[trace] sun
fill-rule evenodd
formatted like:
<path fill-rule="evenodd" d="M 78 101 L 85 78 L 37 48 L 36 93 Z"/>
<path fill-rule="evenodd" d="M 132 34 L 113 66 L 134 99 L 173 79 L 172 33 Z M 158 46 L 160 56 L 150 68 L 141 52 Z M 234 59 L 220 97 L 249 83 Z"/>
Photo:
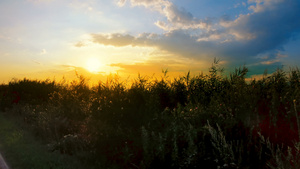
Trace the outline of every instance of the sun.
<path fill-rule="evenodd" d="M 89 58 L 86 62 L 86 68 L 89 72 L 93 73 L 97 73 L 99 72 L 102 65 L 99 59 L 94 57 Z"/>

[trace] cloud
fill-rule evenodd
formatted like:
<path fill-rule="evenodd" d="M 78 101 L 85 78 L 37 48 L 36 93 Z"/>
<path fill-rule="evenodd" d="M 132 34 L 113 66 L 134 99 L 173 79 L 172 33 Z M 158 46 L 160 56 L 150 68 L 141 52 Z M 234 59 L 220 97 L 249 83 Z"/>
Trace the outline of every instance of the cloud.
<path fill-rule="evenodd" d="M 27 72 L 23 74 L 18 74 L 13 77 L 21 79 L 27 77 L 35 78 L 40 79 L 53 79 L 57 81 L 66 82 L 70 82 L 74 80 L 78 80 L 78 78 L 81 74 L 87 80 L 88 84 L 92 84 L 90 85 L 97 84 L 101 79 L 101 81 L 105 81 L 107 77 L 105 74 L 100 72 L 97 74 L 92 73 L 88 71 L 84 68 L 76 66 L 65 64 L 61 64 L 63 65 L 56 65 L 52 67 L 50 67 L 46 69 L 35 72 L 31 72 L 29 73 Z M 9 81 L 11 77 L 9 77 L 8 79 Z M 32 60 L 32 61 L 36 62 L 33 60 Z"/>
<path fill-rule="evenodd" d="M 295 0 L 272 0 L 255 0 L 256 3 L 250 7 L 254 12 L 246 15 L 242 15 L 235 20 L 227 23 L 227 25 L 223 25 L 226 29 L 226 33 L 233 35 L 237 41 L 242 41 L 246 42 L 246 46 L 255 53 L 259 53 L 270 50 L 275 49 L 279 49 L 297 33 L 299 33 L 300 29 L 299 15 L 300 6 L 299 1 Z M 249 2 L 255 1 L 252 0 Z"/>
<path fill-rule="evenodd" d="M 151 75 L 155 74 L 160 76 L 162 71 L 168 69 L 168 75 L 172 76 L 173 77 L 178 77 L 178 75 L 184 75 L 189 71 L 190 71 L 194 74 L 198 74 L 203 72 L 207 72 L 210 65 L 206 62 L 199 62 L 191 60 L 185 60 L 183 61 L 177 58 L 169 58 L 165 57 L 161 56 L 163 57 L 156 57 L 151 59 L 144 62 L 139 62 L 131 64 L 121 63 L 116 63 L 109 65 L 111 66 L 120 68 L 119 73 L 130 75 L 135 74 L 141 73 L 144 75 Z M 199 70 L 199 66 L 200 67 L 204 68 L 201 70 Z"/>
<path fill-rule="evenodd" d="M 88 78 L 95 77 L 99 76 L 97 77 L 103 77 L 101 78 L 105 77 L 105 72 L 102 72 L 92 73 L 85 68 L 72 65 L 64 64 L 62 65 L 58 65 L 57 67 L 57 71 L 65 72 L 63 73 L 66 74 L 75 76 L 82 75 L 83 75 L 87 77 Z"/>
<path fill-rule="evenodd" d="M 56 1 L 54 0 L 27 0 L 27 1 L 35 4 L 40 3 L 46 3 Z"/>
<path fill-rule="evenodd" d="M 159 20 L 154 24 L 156 25 L 164 30 L 169 31 L 180 29 L 198 29 L 200 28 L 204 30 L 205 29 L 210 29 L 211 25 L 211 21 L 210 19 L 206 19 L 202 20 L 195 18 L 191 13 L 187 11 L 183 8 L 179 9 L 175 4 L 167 0 L 128 0 L 132 6 L 143 6 L 151 10 L 157 11 L 166 17 L 166 21 Z M 125 0 L 121 0 L 118 2 L 119 6 L 124 6 L 124 5 L 126 1 Z"/>
<path fill-rule="evenodd" d="M 266 65 L 279 64 L 284 55 L 279 55 L 279 51 L 284 51 L 283 46 L 300 32 L 300 12 L 300 1 L 296 0 L 249 0 L 248 3 L 250 5 L 248 14 L 241 15 L 235 19 L 231 19 L 228 17 L 222 17 L 218 19 L 207 18 L 203 19 L 196 18 L 189 12 L 183 9 L 179 9 L 176 5 L 169 1 L 165 0 L 126 0 L 133 6 L 142 6 L 160 12 L 166 19 L 157 21 L 153 24 L 166 31 L 162 34 L 142 33 L 137 36 L 126 34 L 112 33 L 114 34 L 91 34 L 92 38 L 92 42 L 104 45 L 109 45 L 118 47 L 127 46 L 153 47 L 158 49 L 183 58 L 189 58 L 197 60 L 205 60 L 212 57 L 217 57 L 234 64 L 243 62 L 246 64 L 255 64 Z M 268 54 L 268 60 L 261 60 L 258 56 Z M 127 1 L 118 1 L 123 5 Z"/>
<path fill-rule="evenodd" d="M 185 24 L 189 25 L 193 20 L 194 18 L 192 14 L 184 10 L 185 9 L 179 10 L 174 4 L 170 3 L 170 4 L 166 6 L 163 10 L 163 12 L 167 18 L 167 20 L 171 23 L 176 25 L 177 24 L 181 24 L 185 25 Z"/>
<path fill-rule="evenodd" d="M 279 63 L 281 61 L 279 60 L 268 60 L 270 61 L 265 61 L 261 62 L 261 64 L 266 65 L 271 65 L 275 63 Z"/>
<path fill-rule="evenodd" d="M 109 45 L 117 47 L 130 46 L 149 47 L 153 47 L 158 49 L 162 51 L 166 51 L 175 55 L 178 55 L 182 57 L 195 58 L 201 55 L 207 55 L 211 52 L 213 52 L 212 45 L 208 42 L 197 42 L 197 37 L 191 36 L 183 31 L 179 30 L 180 31 L 174 31 L 166 33 L 161 35 L 159 34 L 155 34 L 143 33 L 136 37 L 128 34 L 117 34 L 119 33 L 111 34 L 91 34 L 93 43 L 98 43 L 104 45 Z"/>
<path fill-rule="evenodd" d="M 255 81 L 260 80 L 261 80 L 272 75 L 273 74 L 254 74 L 256 75 L 252 75 L 248 78 L 245 78 L 246 83 L 247 82 L 251 82 L 253 80 L 257 80 Z"/>
<path fill-rule="evenodd" d="M 244 6 L 245 8 L 246 4 L 245 2 L 244 2 L 240 3 L 238 3 L 234 5 L 234 8 L 239 8 L 237 7 Z"/>
<path fill-rule="evenodd" d="M 119 0 L 117 4 L 117 5 L 121 7 L 125 5 L 126 1 L 127 0 Z"/>
<path fill-rule="evenodd" d="M 146 7 L 153 8 L 159 6 L 161 7 L 162 6 L 169 4 L 170 2 L 166 0 L 129 0 L 132 5 L 135 6 L 139 6 L 141 5 Z"/>
<path fill-rule="evenodd" d="M 90 17 L 102 15 L 102 12 L 94 9 L 94 8 L 96 5 L 96 1 L 94 0 L 87 0 L 83 1 L 79 0 L 73 0 L 71 1 L 66 1 L 68 6 L 73 9 L 77 11 L 83 12 L 84 14 L 88 14 Z"/>
<path fill-rule="evenodd" d="M 43 64 L 42 63 L 36 60 L 30 60 L 33 62 L 39 65 Z"/>
<path fill-rule="evenodd" d="M 84 47 L 86 45 L 82 42 L 78 42 L 73 46 L 80 48 L 80 47 Z"/>
<path fill-rule="evenodd" d="M 110 45 L 118 47 L 127 46 L 129 45 L 136 46 L 134 40 L 135 42 L 136 38 L 128 34 L 124 34 L 116 33 L 114 34 L 91 34 L 94 43 L 99 43 L 105 45 Z"/>
<path fill-rule="evenodd" d="M 249 9 L 250 9 L 257 13 L 258 12 L 262 12 L 266 10 L 267 9 L 269 9 L 276 8 L 278 4 L 287 2 L 284 0 L 248 0 L 249 5 L 250 4 L 254 4 L 249 7 Z"/>
<path fill-rule="evenodd" d="M 283 58 L 285 58 L 289 56 L 284 54 L 278 53 L 276 58 L 278 59 Z"/>

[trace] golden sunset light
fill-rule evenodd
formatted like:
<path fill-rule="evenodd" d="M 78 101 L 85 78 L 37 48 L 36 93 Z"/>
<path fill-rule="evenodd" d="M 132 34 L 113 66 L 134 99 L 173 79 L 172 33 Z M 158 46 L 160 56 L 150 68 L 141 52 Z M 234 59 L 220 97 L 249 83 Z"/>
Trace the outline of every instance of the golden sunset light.
<path fill-rule="evenodd" d="M 102 65 L 102 64 L 99 59 L 95 57 L 90 57 L 92 58 L 88 58 L 86 62 L 86 66 L 85 68 L 92 73 L 96 73 L 99 72 Z"/>
<path fill-rule="evenodd" d="M 300 0 L 0 0 L 0 169 L 180 169 L 194 169 L 198 168 L 211 169 L 300 169 Z"/>
<path fill-rule="evenodd" d="M 299 34 L 299 23 L 293 21 L 297 16 L 292 14 L 293 10 L 288 12 L 280 5 L 281 1 L 268 1 L 264 3 L 260 1 L 227 2 L 217 3 L 206 0 L 202 2 L 195 1 L 185 2 L 179 0 L 137 1 L 131 0 L 109 1 L 105 2 L 92 0 L 83 1 L 51 0 L 25 0 L 18 3 L 4 0 L 0 4 L 1 23 L 0 32 L 0 73 L 0 82 L 8 83 L 11 79 L 34 78 L 52 78 L 66 75 L 70 72 L 61 69 L 61 65 L 71 65 L 78 68 L 83 68 L 94 74 L 101 72 L 106 75 L 117 72 L 124 75 L 134 77 L 145 70 L 152 70 L 155 74 L 162 69 L 169 69 L 171 73 L 176 74 L 176 72 L 197 74 L 201 72 L 208 72 L 210 64 L 201 63 L 212 63 L 215 57 L 220 59 L 226 75 L 237 67 L 245 64 L 252 71 L 248 74 L 248 78 L 261 76 L 267 68 L 270 73 L 282 66 L 287 67 L 300 65 L 298 54 Z M 298 6 L 291 3 L 284 4 L 292 9 Z M 161 59 L 157 64 L 157 58 Z M 269 25 L 273 25 L 272 29 Z"/>

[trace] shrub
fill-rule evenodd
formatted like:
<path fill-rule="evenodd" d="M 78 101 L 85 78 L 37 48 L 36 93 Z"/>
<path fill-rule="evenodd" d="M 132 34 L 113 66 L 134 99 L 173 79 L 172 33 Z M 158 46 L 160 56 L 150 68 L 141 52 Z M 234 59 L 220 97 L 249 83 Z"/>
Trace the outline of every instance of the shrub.
<path fill-rule="evenodd" d="M 280 69 L 269 76 L 265 75 L 262 79 L 249 81 L 245 80 L 248 70 L 245 66 L 238 68 L 227 77 L 222 77 L 222 69 L 217 65 L 219 61 L 215 60 L 207 75 L 200 74 L 192 77 L 189 71 L 185 76 L 174 79 L 168 78 L 166 69 L 161 78 L 145 77 L 139 76 L 129 85 L 127 81 L 121 81 L 118 76 L 110 76 L 106 82 L 99 82 L 97 86 L 89 87 L 87 79 L 82 76 L 70 83 L 49 81 L 27 80 L 13 81 L 6 85 L 0 85 L 0 106 L 16 118 L 21 118 L 28 129 L 44 142 L 50 146 L 50 150 L 71 155 L 95 168 L 155 168 L 159 167 L 172 168 L 198 168 L 204 165 L 214 168 L 277 168 L 291 168 L 299 167 L 299 152 L 300 130 L 299 111 L 300 93 L 300 76 L 299 69 L 292 69 L 287 73 Z"/>

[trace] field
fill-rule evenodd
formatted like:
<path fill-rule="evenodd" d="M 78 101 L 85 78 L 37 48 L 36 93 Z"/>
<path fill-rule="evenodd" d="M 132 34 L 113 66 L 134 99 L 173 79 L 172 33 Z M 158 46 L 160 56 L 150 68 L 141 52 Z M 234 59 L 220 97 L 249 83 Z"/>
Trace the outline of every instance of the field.
<path fill-rule="evenodd" d="M 16 162 L 15 158 L 20 158 L 19 153 L 25 150 L 30 152 L 25 155 L 34 162 L 45 168 L 71 168 L 75 166 L 79 168 L 124 168 L 200 168 L 204 166 L 211 168 L 300 168 L 300 79 L 300 71 L 296 68 L 291 68 L 289 73 L 279 69 L 271 75 L 265 75 L 261 80 L 245 81 L 248 69 L 242 66 L 226 77 L 222 76 L 222 71 L 216 63 L 211 66 L 209 75 L 203 75 L 191 76 L 189 72 L 183 77 L 172 79 L 168 77 L 167 71 L 163 71 L 162 77 L 158 79 L 140 76 L 131 82 L 121 81 L 118 76 L 110 76 L 106 82 L 99 82 L 97 86 L 90 87 L 87 80 L 82 76 L 70 83 L 63 81 L 58 82 L 49 80 L 43 81 L 26 79 L 20 80 L 14 80 L 7 84 L 0 85 L 0 99 L 1 117 L 13 122 L 16 129 L 6 130 L 7 134 L 0 137 L 0 144 L 6 144 L 0 147 L 12 168 L 32 168 L 26 160 Z M 22 148 L 22 144 L 16 144 L 13 138 L 21 137 L 19 130 L 26 133 L 32 148 L 39 146 L 43 151 Z M 43 162 L 29 156 L 40 156 L 39 152 L 51 160 Z M 0 129 L 11 124 L 1 120 Z M 68 159 L 63 162 L 58 160 Z"/>

